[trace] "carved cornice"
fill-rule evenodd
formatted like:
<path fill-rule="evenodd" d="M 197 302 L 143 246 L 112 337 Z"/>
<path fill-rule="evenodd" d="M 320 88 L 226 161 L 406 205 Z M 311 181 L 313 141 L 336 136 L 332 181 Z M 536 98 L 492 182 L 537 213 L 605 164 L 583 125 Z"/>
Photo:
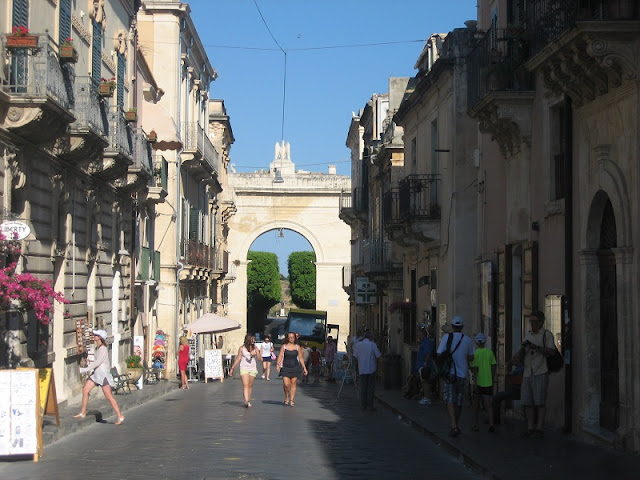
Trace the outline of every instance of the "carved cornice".
<path fill-rule="evenodd" d="M 91 35 L 89 31 L 85 27 L 80 19 L 74 14 L 72 14 L 72 24 L 74 28 L 82 40 L 89 44 L 90 44 L 91 40 Z"/>
<path fill-rule="evenodd" d="M 479 122 L 479 128 L 482 133 L 489 133 L 498 144 L 503 156 L 507 159 L 522 149 L 523 144 L 529 148 L 531 144 L 531 126 L 532 104 L 534 97 L 534 92 L 492 92 L 479 103 L 474 109 L 473 115 Z"/>
<path fill-rule="evenodd" d="M 634 80 L 638 78 L 638 66 L 640 62 L 638 43 L 640 39 L 640 22 L 581 22 L 576 29 L 542 51 L 526 64 L 529 70 L 539 70 L 546 86 L 554 96 L 564 94 L 569 96 L 578 108 L 622 85 L 624 80 Z"/>

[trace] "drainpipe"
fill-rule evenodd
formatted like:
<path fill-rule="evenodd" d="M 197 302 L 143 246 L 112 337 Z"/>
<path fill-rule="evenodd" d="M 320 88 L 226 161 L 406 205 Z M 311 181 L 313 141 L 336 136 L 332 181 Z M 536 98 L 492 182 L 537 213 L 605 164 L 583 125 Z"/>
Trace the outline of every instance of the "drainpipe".
<path fill-rule="evenodd" d="M 565 359 L 564 369 L 565 373 L 565 407 L 564 430 L 566 434 L 572 432 L 572 419 L 573 415 L 572 402 L 572 371 L 571 364 L 572 330 L 573 278 L 573 206 L 572 197 L 573 193 L 572 166 L 573 155 L 572 140 L 573 135 L 572 120 L 572 106 L 570 97 L 566 96 L 565 101 L 565 159 L 564 182 L 565 214 L 564 218 L 565 242 L 564 248 L 565 258 L 565 299 L 562 335 L 562 347 Z"/>
<path fill-rule="evenodd" d="M 176 161 L 177 165 L 176 190 L 176 236 L 175 234 L 176 258 L 175 311 L 174 320 L 174 358 L 178 351 L 180 332 L 179 326 L 180 320 L 179 316 L 180 300 L 180 272 L 184 269 L 184 265 L 181 261 L 180 250 L 180 241 L 182 225 L 181 178 L 181 156 L 183 149 L 182 147 L 177 153 Z M 181 128 L 182 124 L 181 117 L 181 90 L 182 68 L 181 54 L 182 42 L 182 17 L 178 17 L 180 23 L 177 53 L 178 68 L 176 81 L 177 117 L 177 124 L 178 136 L 182 141 L 182 135 Z"/>

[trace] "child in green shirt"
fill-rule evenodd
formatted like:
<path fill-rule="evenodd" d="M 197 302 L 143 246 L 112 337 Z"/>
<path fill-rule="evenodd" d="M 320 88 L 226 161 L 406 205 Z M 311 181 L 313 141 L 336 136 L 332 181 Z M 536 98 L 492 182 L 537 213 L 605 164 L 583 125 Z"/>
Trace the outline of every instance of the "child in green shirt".
<path fill-rule="evenodd" d="M 484 347 L 486 340 L 485 334 L 479 333 L 475 336 L 475 341 L 478 347 L 475 352 L 473 360 L 470 365 L 472 369 L 474 380 L 474 389 L 472 399 L 473 431 L 478 431 L 478 412 L 480 404 L 481 399 L 485 410 L 489 416 L 489 432 L 495 432 L 494 421 L 492 409 L 493 384 L 496 368 L 496 362 L 495 357 L 492 351 Z"/>

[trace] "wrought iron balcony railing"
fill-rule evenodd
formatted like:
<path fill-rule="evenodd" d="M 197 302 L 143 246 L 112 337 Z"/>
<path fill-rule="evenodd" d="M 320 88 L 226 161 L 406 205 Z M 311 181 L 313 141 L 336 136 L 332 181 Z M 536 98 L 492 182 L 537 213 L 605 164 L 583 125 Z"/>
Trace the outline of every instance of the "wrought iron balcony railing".
<path fill-rule="evenodd" d="M 118 153 L 133 160 L 133 146 L 134 142 L 132 130 L 129 126 L 124 117 L 121 107 L 117 106 L 112 106 L 109 110 L 108 118 L 109 120 L 108 124 L 109 126 L 108 136 L 109 144 L 106 150 Z"/>
<path fill-rule="evenodd" d="M 391 247 L 390 243 L 386 241 L 363 241 L 361 253 L 362 255 L 362 264 L 365 271 L 381 271 L 390 267 Z"/>
<path fill-rule="evenodd" d="M 107 125 L 107 117 L 99 99 L 94 91 L 91 77 L 87 76 L 79 76 L 75 78 L 72 101 L 74 114 L 76 121 L 71 126 L 71 130 L 77 130 L 86 129 L 91 130 L 98 135 L 104 136 L 108 130 Z"/>
<path fill-rule="evenodd" d="M 487 95 L 493 91 L 511 91 L 527 90 L 531 89 L 531 74 L 523 67 L 530 54 L 529 32 L 519 27 L 504 29 L 489 29 L 476 44 L 474 48 L 467 58 L 468 74 L 468 110 L 472 109 Z"/>
<path fill-rule="evenodd" d="M 440 180 L 440 175 L 434 174 L 416 174 L 408 176 L 399 183 L 399 211 L 400 219 L 407 221 L 436 219 L 440 219 L 440 213 L 441 209 L 438 200 L 438 184 Z"/>
<path fill-rule="evenodd" d="M 188 151 L 193 152 L 201 158 L 207 164 L 214 174 L 218 174 L 218 153 L 208 137 L 204 129 L 196 122 L 182 122 L 182 138 L 184 147 L 184 151 Z"/>
<path fill-rule="evenodd" d="M 153 173 L 153 165 L 151 144 L 149 143 L 145 134 L 141 129 L 135 129 L 133 136 L 134 145 L 133 154 L 133 163 L 132 168 L 139 169 L 151 176 Z"/>
<path fill-rule="evenodd" d="M 57 48 L 53 39 L 46 34 L 31 34 L 37 36 L 37 48 L 7 48 L 7 41 L 8 33 L 0 36 L 1 41 L 0 50 L 5 56 L 7 62 L 3 62 L 0 85 L 0 89 L 10 95 L 17 95 L 39 97 L 47 97 L 53 100 L 66 110 L 70 109 L 69 90 L 71 78 L 66 78 L 56 53 Z"/>
<path fill-rule="evenodd" d="M 393 228 L 401 224 L 402 220 L 400 216 L 399 203 L 399 190 L 396 188 L 392 188 L 383 194 L 383 224 L 385 229 Z"/>

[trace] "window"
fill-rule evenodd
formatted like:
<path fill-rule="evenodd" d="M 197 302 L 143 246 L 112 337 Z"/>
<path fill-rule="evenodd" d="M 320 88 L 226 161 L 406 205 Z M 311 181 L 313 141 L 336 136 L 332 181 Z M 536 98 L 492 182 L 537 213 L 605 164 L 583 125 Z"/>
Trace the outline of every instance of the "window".
<path fill-rule="evenodd" d="M 545 321 L 544 328 L 552 332 L 557 347 L 562 353 L 562 336 L 563 296 L 559 295 L 547 295 L 545 298 Z"/>
<path fill-rule="evenodd" d="M 117 55 L 117 105 L 122 109 L 124 106 L 124 81 L 126 69 L 126 60 L 123 54 L 119 53 Z"/>
<path fill-rule="evenodd" d="M 71 12 L 72 8 L 71 4 L 71 0 L 59 0 L 59 44 L 61 45 L 66 39 L 71 37 Z"/>
<path fill-rule="evenodd" d="M 92 81 L 95 87 L 99 85 L 101 77 L 102 56 L 102 28 L 100 24 L 94 20 L 93 23 L 92 52 L 92 68 L 91 73 Z"/>
<path fill-rule="evenodd" d="M 416 137 L 415 137 L 411 139 L 411 148 L 410 152 L 411 158 L 411 164 L 415 166 L 417 163 L 417 141 Z"/>
<path fill-rule="evenodd" d="M 22 26 L 29 27 L 29 0 L 13 0 L 13 11 L 12 26 Z"/>
<path fill-rule="evenodd" d="M 550 181 L 550 200 L 558 200 L 564 198 L 565 194 L 565 162 L 567 161 L 565 152 L 566 148 L 567 134 L 566 110 L 563 104 L 551 109 L 550 122 L 551 148 Z"/>

